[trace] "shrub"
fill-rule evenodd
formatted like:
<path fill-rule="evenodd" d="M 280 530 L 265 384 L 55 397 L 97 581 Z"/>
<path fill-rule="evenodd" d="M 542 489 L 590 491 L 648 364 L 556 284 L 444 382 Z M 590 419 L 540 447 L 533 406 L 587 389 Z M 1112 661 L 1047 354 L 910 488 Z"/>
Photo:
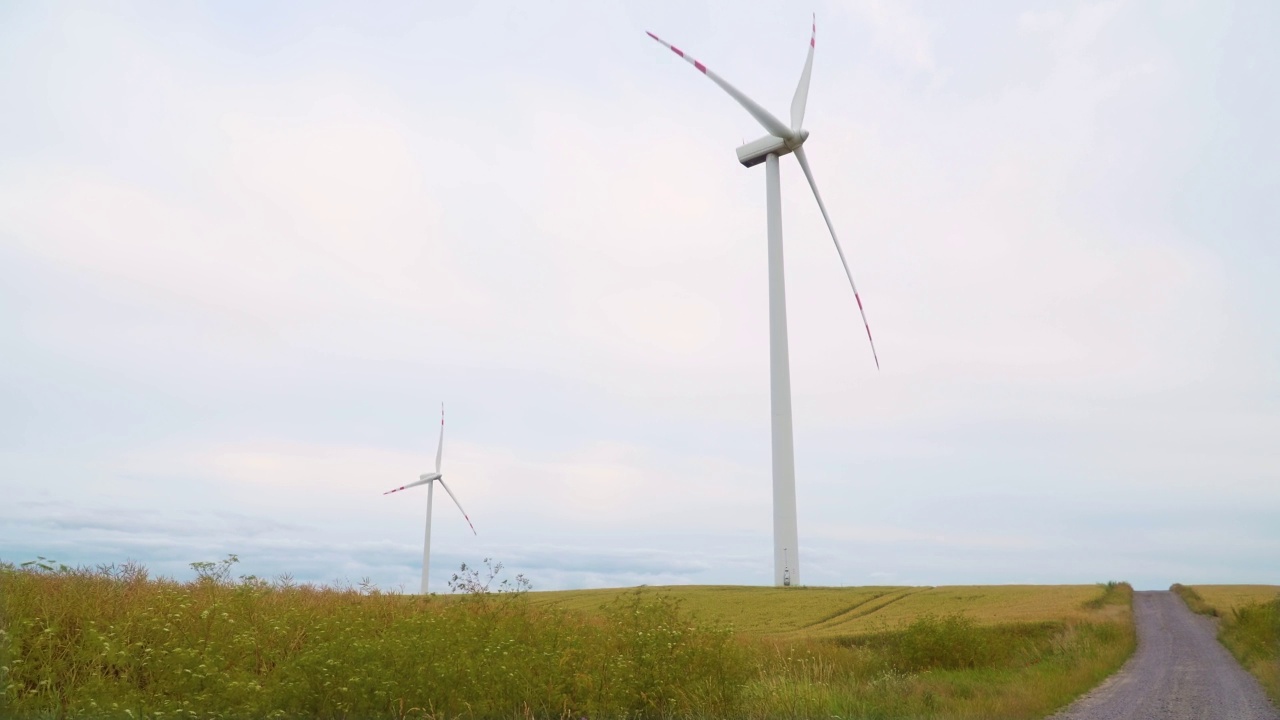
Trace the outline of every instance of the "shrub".
<path fill-rule="evenodd" d="M 930 614 L 919 617 L 900 629 L 851 639 L 850 644 L 875 650 L 892 669 L 905 672 L 917 672 L 937 669 L 954 670 L 1009 666 L 1017 663 L 1022 656 L 1048 650 L 1054 637 L 1062 629 L 1058 623 L 1034 623 L 979 626 L 973 620 L 957 614 L 939 616 Z"/>

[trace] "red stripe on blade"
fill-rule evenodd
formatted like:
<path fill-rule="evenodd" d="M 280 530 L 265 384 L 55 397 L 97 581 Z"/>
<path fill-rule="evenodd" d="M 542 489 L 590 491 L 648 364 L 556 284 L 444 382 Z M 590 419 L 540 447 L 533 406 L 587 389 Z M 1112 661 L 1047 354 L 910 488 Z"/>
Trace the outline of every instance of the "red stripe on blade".
<path fill-rule="evenodd" d="M 864 321 L 864 326 L 866 330 L 877 370 L 880 369 L 878 358 L 878 354 L 875 348 L 874 343 L 869 326 Z"/>
<path fill-rule="evenodd" d="M 701 63 L 695 60 L 693 64 L 697 69 L 705 74 L 707 72 L 707 68 Z"/>
<path fill-rule="evenodd" d="M 877 369 L 879 370 L 878 354 L 875 349 L 874 342 L 869 326 L 866 320 L 865 312 L 859 296 L 855 291 L 855 299 L 859 308 L 864 324 Z"/>

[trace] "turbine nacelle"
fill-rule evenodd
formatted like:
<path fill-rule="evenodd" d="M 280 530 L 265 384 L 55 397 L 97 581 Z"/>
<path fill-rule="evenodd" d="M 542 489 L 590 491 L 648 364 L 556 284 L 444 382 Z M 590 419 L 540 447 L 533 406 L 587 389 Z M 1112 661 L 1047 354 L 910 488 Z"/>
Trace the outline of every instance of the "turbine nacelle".
<path fill-rule="evenodd" d="M 772 135 L 767 135 L 737 148 L 736 152 L 739 160 L 745 167 L 751 167 L 764 162 L 768 155 L 772 154 L 780 157 L 793 152 L 801 146 L 807 139 L 810 133 L 806 130 L 802 129 L 789 138 L 782 138 Z"/>

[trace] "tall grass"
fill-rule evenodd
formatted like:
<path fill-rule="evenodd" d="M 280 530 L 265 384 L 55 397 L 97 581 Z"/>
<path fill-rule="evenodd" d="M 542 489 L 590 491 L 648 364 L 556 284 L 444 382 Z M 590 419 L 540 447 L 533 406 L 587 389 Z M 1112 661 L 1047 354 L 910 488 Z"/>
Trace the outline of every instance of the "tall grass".
<path fill-rule="evenodd" d="M 485 593 L 488 584 L 456 583 L 467 592 L 459 596 L 406 596 L 382 593 L 372 587 L 317 587 L 245 577 L 231 580 L 231 559 L 196 565 L 201 577 L 188 583 L 152 578 L 138 565 L 70 569 L 47 563 L 22 567 L 0 564 L 0 716 L 27 718 L 514 718 L 1037 717 L 1065 703 L 1119 666 L 1132 649 L 1132 627 L 1117 619 L 981 626 L 961 616 L 927 616 L 867 635 L 831 639 L 773 639 L 743 634 L 691 619 L 674 597 L 636 591 L 624 594 L 590 613 L 530 603 L 527 592 Z M 1103 592 L 1113 606 L 1125 602 Z"/>
<path fill-rule="evenodd" d="M 1040 718 L 1065 705 L 1115 671 L 1132 652 L 1133 638 L 1130 627 L 1117 623 L 1056 625 L 1049 622 L 1037 627 L 994 628 L 977 626 L 961 618 L 924 618 L 905 627 L 866 638 L 852 638 L 839 642 L 816 641 L 777 646 L 767 659 L 757 680 L 750 685 L 742 716 L 752 718 L 802 717 L 809 718 Z"/>
<path fill-rule="evenodd" d="M 1267 601 L 1249 601 L 1237 607 L 1220 608 L 1205 601 L 1197 591 L 1189 587 L 1176 584 L 1170 588 L 1181 596 L 1191 610 L 1220 618 L 1218 637 L 1246 669 L 1250 670 L 1260 681 L 1270 697 L 1280 703 L 1280 594 Z"/>
<path fill-rule="evenodd" d="M 206 576 L 191 584 L 149 579 L 144 568 L 127 564 L 124 568 L 43 570 L 0 568 L 0 611 L 8 660 L 1 680 L 9 712 L 20 717 L 367 718 L 674 716 L 730 712 L 751 671 L 745 653 L 726 631 L 686 625 L 673 602 L 660 598 L 619 600 L 594 617 L 531 606 L 518 593 L 431 597 L 388 595 L 373 589 L 325 588 Z"/>
<path fill-rule="evenodd" d="M 1220 616 L 1217 608 L 1206 601 L 1194 588 L 1175 583 L 1169 588 L 1182 599 L 1189 609 L 1196 613 L 1216 617 Z"/>
<path fill-rule="evenodd" d="M 1267 603 L 1251 603 L 1234 609 L 1225 617 L 1220 630 L 1220 639 L 1244 665 L 1257 676 L 1272 699 L 1280 703 L 1280 595 Z"/>

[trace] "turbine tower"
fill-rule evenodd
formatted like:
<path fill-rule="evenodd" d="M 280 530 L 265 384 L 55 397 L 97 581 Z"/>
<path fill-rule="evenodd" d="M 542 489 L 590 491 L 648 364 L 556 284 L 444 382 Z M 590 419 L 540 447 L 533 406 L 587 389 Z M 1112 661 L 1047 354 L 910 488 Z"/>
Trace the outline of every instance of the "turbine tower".
<path fill-rule="evenodd" d="M 649 36 L 688 62 L 737 101 L 769 134 L 736 149 L 738 159 L 745 168 L 765 163 L 768 254 L 770 345 L 774 560 L 775 586 L 800 585 L 800 569 L 795 492 L 794 461 L 782 236 L 779 157 L 794 154 L 812 190 L 854 294 L 867 334 L 877 369 L 879 364 L 863 307 L 842 249 L 813 177 L 803 146 L 810 133 L 801 126 L 806 106 L 816 40 L 816 15 L 807 57 L 791 106 L 791 125 L 786 125 L 697 60 L 650 32 Z"/>
<path fill-rule="evenodd" d="M 428 486 L 425 534 L 424 541 L 421 586 L 421 594 L 426 595 L 428 591 L 433 489 L 435 483 L 439 482 L 452 499 L 475 534 L 475 529 L 456 497 L 448 487 L 441 474 L 441 467 L 444 425 L 444 412 L 442 404 L 442 413 L 440 433 L 435 464 L 435 472 L 422 474 L 418 480 L 408 484 L 384 493 L 386 495 L 424 484 Z"/>

